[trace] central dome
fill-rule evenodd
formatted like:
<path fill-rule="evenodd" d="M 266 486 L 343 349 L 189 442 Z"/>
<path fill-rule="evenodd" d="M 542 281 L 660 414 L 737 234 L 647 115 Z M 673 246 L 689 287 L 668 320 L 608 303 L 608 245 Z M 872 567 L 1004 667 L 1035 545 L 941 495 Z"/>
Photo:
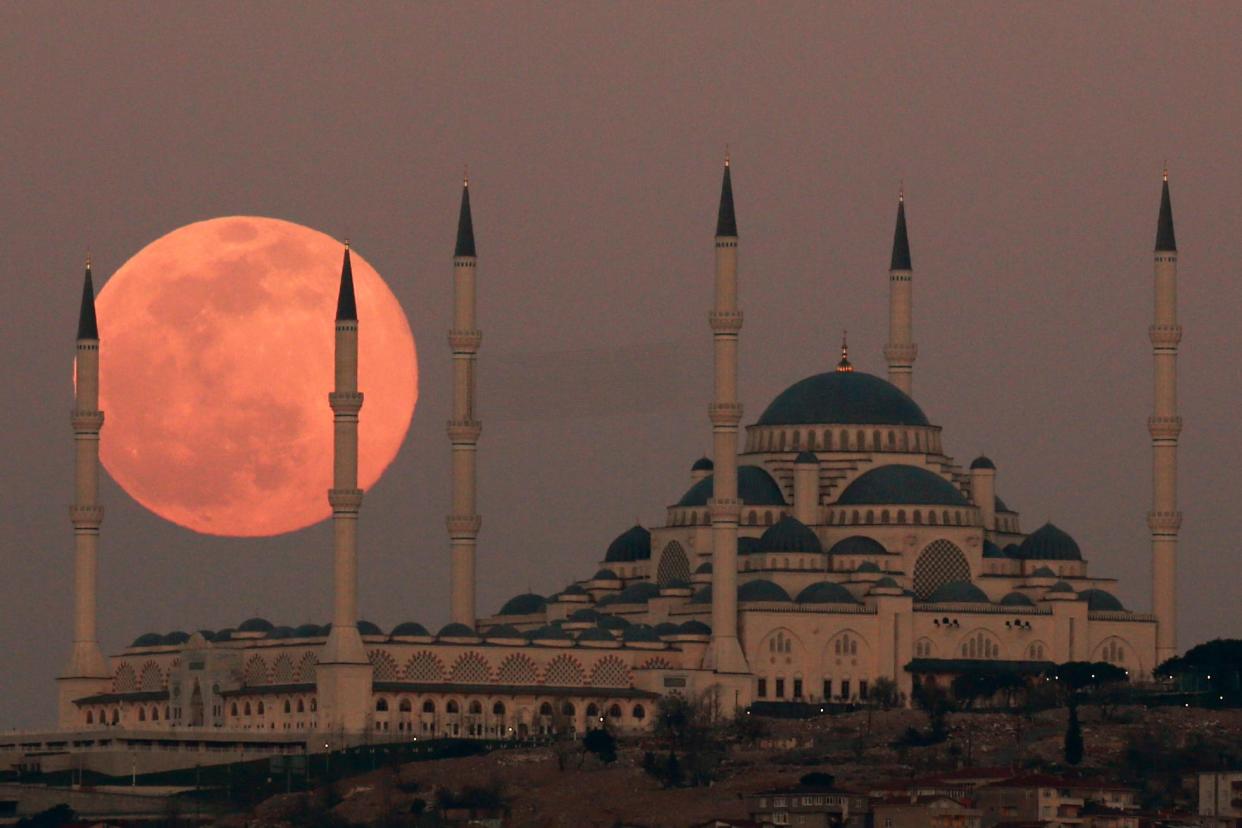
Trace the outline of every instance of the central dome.
<path fill-rule="evenodd" d="M 830 372 L 814 375 L 795 383 L 777 396 L 758 419 L 757 425 L 847 424 L 929 426 L 929 421 L 917 403 L 894 385 L 874 375 L 853 371 L 849 372 Z"/>

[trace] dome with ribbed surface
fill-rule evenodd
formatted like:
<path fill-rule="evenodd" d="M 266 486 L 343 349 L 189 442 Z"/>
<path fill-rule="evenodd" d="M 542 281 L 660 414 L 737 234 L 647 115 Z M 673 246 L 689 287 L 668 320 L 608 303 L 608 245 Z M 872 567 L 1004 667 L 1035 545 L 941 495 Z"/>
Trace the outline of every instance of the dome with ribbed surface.
<path fill-rule="evenodd" d="M 1088 602 L 1088 608 L 1092 611 L 1102 611 L 1123 612 L 1127 610 L 1119 599 L 1112 594 L 1104 590 L 1096 588 L 1089 588 L 1079 592 L 1079 598 Z"/>
<path fill-rule="evenodd" d="M 429 632 L 424 626 L 416 622 L 407 621 L 397 625 L 392 631 L 390 635 L 397 636 L 428 636 Z"/>
<path fill-rule="evenodd" d="M 448 624 L 441 628 L 438 634 L 439 637 L 478 638 L 477 633 L 469 627 L 459 622 L 454 622 Z"/>
<path fill-rule="evenodd" d="M 1005 553 L 997 544 L 990 540 L 984 540 L 982 557 L 986 559 L 1000 559 L 1005 557 Z"/>
<path fill-rule="evenodd" d="M 1033 560 L 1053 560 L 1076 561 L 1082 560 L 1080 548 L 1070 535 L 1049 522 L 1026 537 L 1019 547 L 1019 556 L 1024 559 Z"/>
<path fill-rule="evenodd" d="M 781 488 L 768 472 L 760 467 L 752 465 L 742 465 L 737 470 L 737 478 L 738 494 L 743 504 L 757 506 L 782 506 L 786 504 Z M 682 507 L 701 507 L 706 505 L 714 493 L 714 475 L 708 475 L 691 486 L 675 506 Z"/>
<path fill-rule="evenodd" d="M 848 424 L 928 426 L 929 422 L 917 403 L 895 386 L 876 376 L 857 371 L 834 371 L 805 378 L 780 393 L 760 416 L 757 425 Z"/>
<path fill-rule="evenodd" d="M 546 608 L 547 600 L 543 596 L 533 593 L 524 593 L 510 598 L 501 608 L 498 615 L 527 615 L 541 612 Z"/>
<path fill-rule="evenodd" d="M 746 582 L 739 587 L 737 597 L 738 601 L 777 602 L 787 602 L 792 599 L 785 590 L 774 582 L 766 579 L 759 579 Z"/>
<path fill-rule="evenodd" d="M 874 539 L 859 535 L 854 535 L 843 539 L 834 544 L 828 551 L 828 555 L 884 555 L 888 554 L 884 546 Z"/>
<path fill-rule="evenodd" d="M 605 557 L 605 562 L 627 562 L 650 559 L 651 554 L 651 536 L 649 530 L 639 525 L 635 525 L 614 539 L 608 548 Z"/>
<path fill-rule="evenodd" d="M 990 603 L 986 593 L 969 581 L 952 581 L 937 587 L 927 599 L 927 603 Z"/>
<path fill-rule="evenodd" d="M 999 604 L 1006 606 L 1025 606 L 1030 607 L 1035 605 L 1033 600 L 1028 596 L 1019 592 L 1014 591 L 1007 594 L 1000 599 Z"/>
<path fill-rule="evenodd" d="M 820 581 L 805 587 L 798 595 L 796 601 L 800 604 L 856 604 L 860 602 L 844 587 L 837 583 L 826 581 Z"/>
<path fill-rule="evenodd" d="M 763 552 L 784 552 L 822 554 L 822 545 L 814 532 L 799 520 L 787 514 L 765 531 L 759 540 L 759 549 Z"/>
<path fill-rule="evenodd" d="M 714 462 L 705 455 L 694 462 L 691 471 L 712 471 L 714 468 Z"/>
<path fill-rule="evenodd" d="M 960 491 L 953 484 L 936 474 L 924 468 L 898 464 L 891 464 L 872 469 L 854 480 L 837 498 L 837 505 L 886 505 L 891 504 L 965 506 L 969 505 Z"/>

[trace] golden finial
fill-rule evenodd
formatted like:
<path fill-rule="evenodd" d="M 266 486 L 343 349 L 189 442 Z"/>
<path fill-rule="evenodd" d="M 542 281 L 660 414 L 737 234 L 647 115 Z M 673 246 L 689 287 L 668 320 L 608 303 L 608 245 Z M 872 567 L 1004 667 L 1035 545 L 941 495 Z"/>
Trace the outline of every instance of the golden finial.
<path fill-rule="evenodd" d="M 1167 159 L 1166 159 L 1163 166 L 1163 181 L 1166 182 L 1168 181 L 1168 168 Z"/>
<path fill-rule="evenodd" d="M 463 188 L 468 188 L 469 182 L 469 171 L 468 164 L 465 164 L 463 172 Z"/>
<path fill-rule="evenodd" d="M 730 165 L 731 157 L 730 151 L 730 147 L 728 143 L 726 143 L 726 148 L 724 161 L 724 165 L 727 169 Z"/>
<path fill-rule="evenodd" d="M 351 243 L 349 238 L 344 239 L 344 244 L 346 251 L 350 250 L 351 246 Z"/>
<path fill-rule="evenodd" d="M 88 250 L 85 256 L 85 268 L 87 271 L 91 271 L 92 263 L 91 254 L 89 250 Z"/>
<path fill-rule="evenodd" d="M 841 358 L 836 367 L 836 372 L 852 372 L 853 368 L 848 358 L 848 353 L 847 330 L 843 330 L 843 335 L 841 349 Z"/>
<path fill-rule="evenodd" d="M 899 180 L 899 204 L 904 202 L 904 180 Z"/>

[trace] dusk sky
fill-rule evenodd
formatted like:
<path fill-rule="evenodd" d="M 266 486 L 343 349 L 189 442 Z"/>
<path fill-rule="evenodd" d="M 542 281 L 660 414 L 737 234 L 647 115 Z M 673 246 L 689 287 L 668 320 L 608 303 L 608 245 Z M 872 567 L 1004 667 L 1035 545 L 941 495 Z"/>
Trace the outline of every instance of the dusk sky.
<path fill-rule="evenodd" d="M 512 593 L 555 591 L 594 572 L 610 540 L 636 520 L 655 526 L 688 486 L 690 463 L 710 449 L 712 239 L 725 144 L 732 152 L 741 259 L 741 395 L 750 423 L 783 387 L 835 364 L 843 328 L 857 369 L 884 375 L 888 262 L 899 181 L 904 181 L 914 273 L 915 396 L 960 464 L 985 451 L 998 465 L 997 493 L 1021 513 L 1026 532 L 1050 519 L 1076 537 L 1094 573 L 1119 577 L 1116 593 L 1131 609 L 1150 609 L 1150 451 L 1152 255 L 1163 162 L 1168 161 L 1180 259 L 1181 360 L 1179 646 L 1242 632 L 1237 585 L 1242 413 L 1242 163 L 1242 13 L 1236 4 L 426 4 L 356 4 L 0 4 L 0 219 L 5 247 L 0 303 L 3 450 L 0 454 L 0 728 L 54 725 L 54 681 L 70 650 L 72 590 L 72 362 L 83 253 L 92 251 L 98 287 L 143 245 L 188 222 L 238 213 L 287 219 L 353 242 L 401 300 L 419 347 L 419 403 L 403 449 L 362 506 L 360 612 L 385 628 L 414 619 L 435 630 L 448 620 L 449 450 L 451 263 L 462 167 L 468 163 L 479 261 L 480 388 L 479 612 L 490 615 Z M 98 622 L 106 654 L 145 632 L 229 627 L 254 614 L 290 625 L 330 620 L 331 530 L 326 522 L 283 537 L 231 539 L 198 535 L 154 516 L 105 479 Z M 109 319 L 99 318 L 105 372 Z"/>

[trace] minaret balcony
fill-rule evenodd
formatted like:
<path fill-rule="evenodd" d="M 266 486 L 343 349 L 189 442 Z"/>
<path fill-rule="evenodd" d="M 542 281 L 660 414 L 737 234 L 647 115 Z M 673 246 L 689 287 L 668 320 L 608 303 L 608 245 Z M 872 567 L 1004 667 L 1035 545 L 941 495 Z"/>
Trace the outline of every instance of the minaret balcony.
<path fill-rule="evenodd" d="M 742 310 L 720 311 L 709 311 L 709 323 L 713 332 L 720 334 L 737 333 L 743 327 L 743 314 Z"/>
<path fill-rule="evenodd" d="M 451 540 L 473 540 L 481 529 L 481 515 L 473 515 L 449 515 L 446 519 L 446 527 Z"/>
<path fill-rule="evenodd" d="M 709 512 L 713 522 L 721 521 L 737 523 L 741 510 L 741 500 L 737 498 L 713 498 L 708 501 Z"/>
<path fill-rule="evenodd" d="M 74 410 L 71 416 L 72 427 L 75 433 L 90 434 L 98 434 L 104 422 L 104 413 L 99 411 Z"/>
<path fill-rule="evenodd" d="M 1174 348 L 1180 343 L 1182 336 L 1182 325 L 1151 325 L 1149 329 L 1149 338 L 1154 347 L 1158 349 L 1167 348 Z"/>
<path fill-rule="evenodd" d="M 104 513 L 103 505 L 74 505 L 69 508 L 71 522 L 77 531 L 97 531 L 102 524 Z"/>
<path fill-rule="evenodd" d="M 335 391 L 329 393 L 328 398 L 333 412 L 339 415 L 357 415 L 364 402 L 364 395 L 360 392 L 345 392 Z"/>
<path fill-rule="evenodd" d="M 1170 535 L 1175 536 L 1180 528 L 1182 521 L 1182 513 L 1178 511 L 1163 512 L 1159 511 L 1149 511 L 1147 517 L 1147 523 L 1153 535 Z"/>
<path fill-rule="evenodd" d="M 458 353 L 475 353 L 481 345 L 482 335 L 481 330 L 453 329 L 448 332 L 448 341 L 453 352 Z"/>
<path fill-rule="evenodd" d="M 1147 425 L 1152 439 L 1158 441 L 1176 441 L 1182 429 L 1182 420 L 1181 416 L 1165 417 L 1152 416 L 1148 418 Z"/>
<path fill-rule="evenodd" d="M 472 444 L 478 441 L 481 431 L 481 422 L 474 420 L 448 420 L 447 425 L 447 433 L 452 444 Z"/>
<path fill-rule="evenodd" d="M 363 491 L 357 488 L 352 489 L 329 489 L 328 498 L 334 514 L 356 514 L 360 509 L 363 497 Z"/>
<path fill-rule="evenodd" d="M 711 403 L 709 407 L 709 418 L 713 426 L 722 427 L 737 426 L 742 417 L 743 407 L 741 403 Z"/>
<path fill-rule="evenodd" d="M 889 344 L 884 347 L 883 354 L 887 362 L 901 364 L 908 364 L 914 361 L 917 356 L 917 345 L 913 343 L 907 344 Z"/>

